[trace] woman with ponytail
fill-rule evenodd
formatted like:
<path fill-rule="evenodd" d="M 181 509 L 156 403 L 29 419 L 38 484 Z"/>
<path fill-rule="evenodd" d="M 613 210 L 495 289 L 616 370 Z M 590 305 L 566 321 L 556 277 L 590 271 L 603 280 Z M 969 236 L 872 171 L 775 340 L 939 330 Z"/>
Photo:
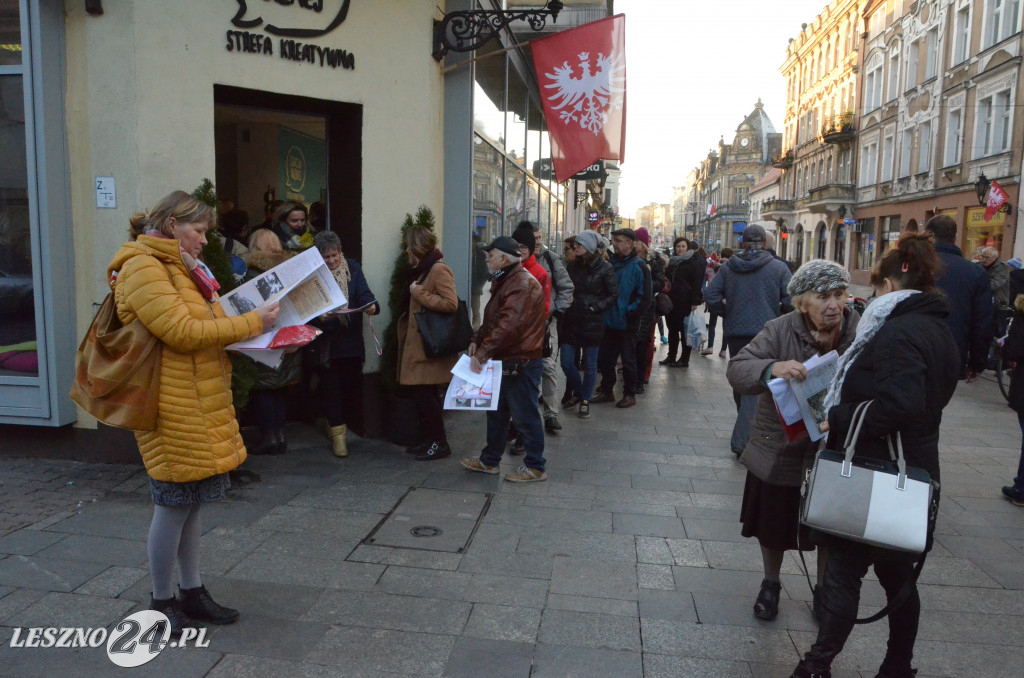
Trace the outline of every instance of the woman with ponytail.
<path fill-rule="evenodd" d="M 843 443 L 857 404 L 872 400 L 857 443 L 858 456 L 887 461 L 890 457 L 885 437 L 899 433 L 907 464 L 925 469 L 934 481 L 939 482 L 938 441 L 942 410 L 953 396 L 959 371 L 960 353 L 945 320 L 948 310 L 944 296 L 934 287 L 939 261 L 928 234 L 903 233 L 896 248 L 887 253 L 873 270 L 871 279 L 877 298 L 868 306 L 858 326 L 853 344 L 839 360 L 837 373 L 824 402 L 830 413 L 822 428 L 830 432 L 829 448 L 836 449 Z M 793 673 L 792 678 L 829 678 L 831 663 L 844 646 L 857 615 L 861 582 L 871 565 L 891 602 L 912 578 L 912 569 L 919 555 L 879 548 L 811 531 L 816 542 L 829 548 L 820 594 L 822 606 L 817 640 Z M 920 602 L 915 584 L 910 584 L 910 595 L 889 614 L 889 636 L 886 655 L 875 678 L 911 678 L 916 672 L 910 667 L 920 614 Z"/>
<path fill-rule="evenodd" d="M 277 302 L 228 318 L 218 302 L 218 284 L 199 257 L 216 217 L 213 209 L 183 192 L 176 190 L 159 201 L 151 211 L 131 216 L 129 237 L 108 266 L 107 279 L 112 289 L 119 319 L 125 326 L 137 319 L 162 343 L 156 430 L 134 433 L 147 471 L 154 512 L 147 543 L 152 585 L 151 608 L 167 615 L 172 639 L 180 636 L 184 628 L 203 627 L 203 623 L 228 624 L 237 620 L 239 612 L 216 603 L 203 585 L 200 574 L 201 505 L 222 500 L 230 484 L 227 475 L 247 458 L 232 406 L 231 365 L 224 346 L 262 333 L 273 324 L 280 311 Z M 176 563 L 180 575 L 177 596 L 172 586 Z"/>

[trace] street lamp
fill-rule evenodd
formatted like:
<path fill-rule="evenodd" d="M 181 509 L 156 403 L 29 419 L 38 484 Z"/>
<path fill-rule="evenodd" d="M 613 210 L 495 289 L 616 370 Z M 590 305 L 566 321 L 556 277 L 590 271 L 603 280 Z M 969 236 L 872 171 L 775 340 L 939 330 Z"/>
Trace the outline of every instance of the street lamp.
<path fill-rule="evenodd" d="M 975 189 L 978 199 L 979 205 L 986 205 L 989 191 L 991 186 L 991 181 L 982 172 L 978 177 L 974 184 Z M 1008 201 L 1005 201 L 997 211 L 1007 214 L 1012 213 L 1012 207 Z"/>
<path fill-rule="evenodd" d="M 563 1 L 552 0 L 541 10 L 475 10 L 455 11 L 447 13 L 442 20 L 434 22 L 434 42 L 433 57 L 440 62 L 449 51 L 462 52 L 469 52 L 477 49 L 498 36 L 502 30 L 516 20 L 527 21 L 531 29 L 539 32 L 545 28 L 548 16 L 553 23 L 557 23 L 557 17 L 564 7 Z"/>
<path fill-rule="evenodd" d="M 991 183 L 987 178 L 984 173 L 981 173 L 976 180 L 974 185 L 978 200 L 979 205 L 984 205 L 987 200 L 987 195 L 990 189 Z"/>

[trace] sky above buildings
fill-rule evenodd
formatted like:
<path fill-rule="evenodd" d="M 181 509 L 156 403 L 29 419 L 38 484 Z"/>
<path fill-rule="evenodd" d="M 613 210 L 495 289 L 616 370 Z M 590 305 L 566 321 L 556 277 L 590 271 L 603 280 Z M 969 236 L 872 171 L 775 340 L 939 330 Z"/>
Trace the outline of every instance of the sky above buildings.
<path fill-rule="evenodd" d="M 615 12 L 627 14 L 626 29 L 628 93 L 626 160 L 623 164 L 619 203 L 621 215 L 632 217 L 636 209 L 651 202 L 670 203 L 673 187 L 684 184 L 687 173 L 700 163 L 723 135 L 730 143 L 738 126 L 760 97 L 776 130 L 782 132 L 786 85 L 779 70 L 784 61 L 788 40 L 799 35 L 802 23 L 810 23 L 829 3 L 825 0 L 615 0 Z"/>

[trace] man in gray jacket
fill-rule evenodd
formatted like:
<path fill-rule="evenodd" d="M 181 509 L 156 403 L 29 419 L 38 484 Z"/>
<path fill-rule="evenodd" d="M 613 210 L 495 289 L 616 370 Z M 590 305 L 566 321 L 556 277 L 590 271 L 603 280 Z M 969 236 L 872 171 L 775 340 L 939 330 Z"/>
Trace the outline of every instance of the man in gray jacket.
<path fill-rule="evenodd" d="M 544 373 L 542 381 L 543 413 L 545 428 L 548 433 L 555 433 L 562 428 L 557 418 L 556 377 L 559 371 L 558 360 L 555 354 L 558 345 L 557 336 L 557 319 L 572 305 L 574 288 L 570 277 L 561 259 L 542 243 L 542 235 L 539 226 L 533 225 L 536 243 L 535 258 L 548 274 L 551 282 L 551 300 L 548 321 L 548 345 L 552 347 L 552 353 L 544 358 Z"/>
<path fill-rule="evenodd" d="M 787 288 L 791 275 L 789 267 L 765 249 L 766 233 L 760 225 L 748 225 L 742 235 L 742 250 L 722 266 L 705 291 L 705 300 L 709 308 L 723 317 L 723 333 L 732 359 L 762 330 L 767 322 L 792 309 Z M 756 409 L 757 397 L 745 395 L 733 390 L 738 412 L 731 439 L 731 449 L 737 456 L 742 453 L 749 439 L 751 422 Z"/>

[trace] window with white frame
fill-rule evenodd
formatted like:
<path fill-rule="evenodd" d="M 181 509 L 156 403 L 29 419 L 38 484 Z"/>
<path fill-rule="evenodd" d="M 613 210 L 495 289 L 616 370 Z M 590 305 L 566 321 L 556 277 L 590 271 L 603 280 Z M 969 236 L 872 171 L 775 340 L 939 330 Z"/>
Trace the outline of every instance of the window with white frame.
<path fill-rule="evenodd" d="M 899 46 L 897 45 L 892 48 L 889 58 L 889 63 L 888 82 L 886 100 L 890 101 L 899 97 L 899 82 L 900 60 Z"/>
<path fill-rule="evenodd" d="M 885 182 L 893 180 L 892 179 L 894 144 L 894 139 L 893 132 L 887 132 L 883 139 L 882 154 L 881 181 Z"/>
<path fill-rule="evenodd" d="M 931 166 L 932 132 L 931 121 L 924 121 L 919 128 L 920 132 L 918 164 L 917 173 L 929 171 Z"/>
<path fill-rule="evenodd" d="M 953 65 L 959 64 L 963 62 L 968 58 L 970 42 L 970 5 L 968 4 L 958 10 L 955 17 L 954 32 Z"/>
<path fill-rule="evenodd" d="M 860 186 L 867 186 L 876 183 L 877 179 L 878 147 L 878 142 L 875 140 L 863 145 L 861 149 L 861 162 Z"/>
<path fill-rule="evenodd" d="M 924 47 L 926 54 L 926 65 L 925 80 L 931 79 L 937 75 L 938 57 L 938 27 L 934 27 L 927 32 Z"/>
<path fill-rule="evenodd" d="M 864 108 L 865 112 L 871 111 L 876 109 L 881 105 L 882 100 L 883 59 L 881 55 L 876 53 L 868 62 L 867 73 L 865 80 L 865 104 Z"/>
<path fill-rule="evenodd" d="M 868 21 L 869 24 L 868 39 L 871 39 L 883 32 L 885 25 L 886 10 L 884 6 L 872 14 Z"/>
<path fill-rule="evenodd" d="M 911 154 L 913 143 L 913 128 L 905 128 L 902 132 L 900 151 L 899 176 L 901 178 L 909 176 L 911 167 Z"/>
<path fill-rule="evenodd" d="M 1017 32 L 1020 18 L 1020 6 L 1021 0 L 986 0 L 985 5 L 986 17 L 984 35 L 984 48 L 989 47 Z"/>
<path fill-rule="evenodd" d="M 943 165 L 947 167 L 961 163 L 963 112 L 962 108 L 948 109 L 945 131 L 945 142 L 943 156 Z"/>
<path fill-rule="evenodd" d="M 918 62 L 920 47 L 920 40 L 910 42 L 906 51 L 906 76 L 905 80 L 906 84 L 904 88 L 905 91 L 917 85 L 918 71 Z"/>
<path fill-rule="evenodd" d="M 1011 93 L 1010 89 L 1005 89 L 980 99 L 977 107 L 974 146 L 974 159 L 1002 152 L 1008 150 L 1011 138 L 1011 124 L 1012 120 Z"/>

